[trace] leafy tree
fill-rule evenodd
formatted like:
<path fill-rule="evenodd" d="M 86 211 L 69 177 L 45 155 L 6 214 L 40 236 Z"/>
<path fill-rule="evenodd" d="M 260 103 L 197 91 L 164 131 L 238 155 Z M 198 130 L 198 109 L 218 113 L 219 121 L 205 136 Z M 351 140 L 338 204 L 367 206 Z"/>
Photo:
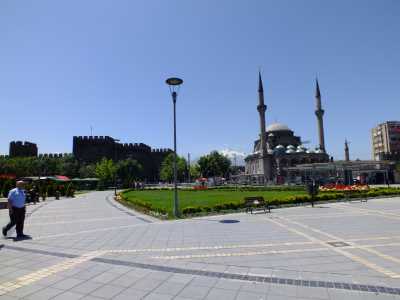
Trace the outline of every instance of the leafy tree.
<path fill-rule="evenodd" d="M 228 175 L 228 172 L 230 168 L 231 162 L 228 158 L 216 151 L 212 151 L 212 152 L 208 154 L 201 157 L 198 161 L 199 168 L 202 175 L 202 176 L 207 177 L 225 176 Z"/>
<path fill-rule="evenodd" d="M 118 162 L 116 166 L 118 179 L 122 180 L 123 186 L 125 188 L 131 187 L 133 184 L 133 182 L 142 179 L 143 175 L 143 167 L 136 160 L 132 159 L 127 159 L 119 162 Z"/>
<path fill-rule="evenodd" d="M 60 174 L 62 174 L 71 178 L 78 177 L 79 175 L 80 166 L 79 162 L 75 159 L 73 155 L 69 155 L 59 159 L 61 158 L 58 159 Z"/>
<path fill-rule="evenodd" d="M 172 182 L 174 178 L 173 173 L 173 169 L 174 153 L 169 153 L 164 160 L 161 165 L 160 172 L 160 179 L 165 181 Z M 180 182 L 184 181 L 187 168 L 187 164 L 185 159 L 182 157 L 177 156 L 177 178 Z"/>
<path fill-rule="evenodd" d="M 79 169 L 79 177 L 82 178 L 91 178 L 96 177 L 96 165 L 94 164 L 90 164 L 88 165 L 82 165 Z"/>
<path fill-rule="evenodd" d="M 115 177 L 114 177 L 116 173 L 116 167 L 113 161 L 110 159 L 103 158 L 101 161 L 96 164 L 95 172 L 96 176 L 96 177 L 100 179 L 100 186 L 104 186 L 108 185 L 112 183 Z"/>
<path fill-rule="evenodd" d="M 193 181 L 201 176 L 200 168 L 198 164 L 195 164 L 190 166 L 190 177 L 192 181 Z"/>
<path fill-rule="evenodd" d="M 10 190 L 14 188 L 14 182 L 11 180 L 6 180 L 3 185 L 2 193 L 3 197 L 7 197 Z"/>

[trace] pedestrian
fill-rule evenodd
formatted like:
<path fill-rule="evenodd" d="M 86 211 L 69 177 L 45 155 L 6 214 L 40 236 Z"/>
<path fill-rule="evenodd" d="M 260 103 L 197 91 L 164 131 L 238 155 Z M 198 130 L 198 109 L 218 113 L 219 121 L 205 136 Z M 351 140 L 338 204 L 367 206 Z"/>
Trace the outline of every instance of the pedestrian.
<path fill-rule="evenodd" d="M 24 222 L 25 218 L 25 208 L 26 196 L 24 188 L 25 184 L 23 181 L 18 181 L 15 188 L 10 191 L 8 195 L 8 207 L 9 211 L 10 221 L 4 228 L 3 226 L 2 232 L 5 238 L 7 236 L 7 232 L 14 226 L 16 226 L 17 239 L 24 239 L 30 237 L 23 233 Z"/>

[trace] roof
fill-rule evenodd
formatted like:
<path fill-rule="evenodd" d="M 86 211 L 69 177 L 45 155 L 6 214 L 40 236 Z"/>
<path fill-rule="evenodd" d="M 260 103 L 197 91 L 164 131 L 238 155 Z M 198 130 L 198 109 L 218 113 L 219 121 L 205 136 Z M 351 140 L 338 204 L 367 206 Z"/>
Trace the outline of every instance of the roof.
<path fill-rule="evenodd" d="M 280 123 L 272 123 L 266 128 L 266 132 L 285 131 L 292 131 L 287 125 Z"/>

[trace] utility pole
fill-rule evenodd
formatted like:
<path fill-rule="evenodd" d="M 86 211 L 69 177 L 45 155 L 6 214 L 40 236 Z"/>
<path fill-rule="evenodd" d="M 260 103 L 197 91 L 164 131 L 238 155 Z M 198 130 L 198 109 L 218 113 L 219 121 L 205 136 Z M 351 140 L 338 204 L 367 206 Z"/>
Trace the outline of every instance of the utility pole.
<path fill-rule="evenodd" d="M 188 153 L 188 183 L 192 182 L 191 181 L 190 168 L 190 153 Z"/>

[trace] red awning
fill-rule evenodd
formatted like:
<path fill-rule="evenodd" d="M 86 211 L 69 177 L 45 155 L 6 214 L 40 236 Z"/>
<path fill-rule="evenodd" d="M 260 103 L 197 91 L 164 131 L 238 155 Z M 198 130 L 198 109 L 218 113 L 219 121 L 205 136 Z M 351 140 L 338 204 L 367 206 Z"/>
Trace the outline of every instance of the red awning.
<path fill-rule="evenodd" d="M 55 178 L 60 181 L 71 181 L 71 179 L 69 177 L 61 175 L 56 175 Z"/>

